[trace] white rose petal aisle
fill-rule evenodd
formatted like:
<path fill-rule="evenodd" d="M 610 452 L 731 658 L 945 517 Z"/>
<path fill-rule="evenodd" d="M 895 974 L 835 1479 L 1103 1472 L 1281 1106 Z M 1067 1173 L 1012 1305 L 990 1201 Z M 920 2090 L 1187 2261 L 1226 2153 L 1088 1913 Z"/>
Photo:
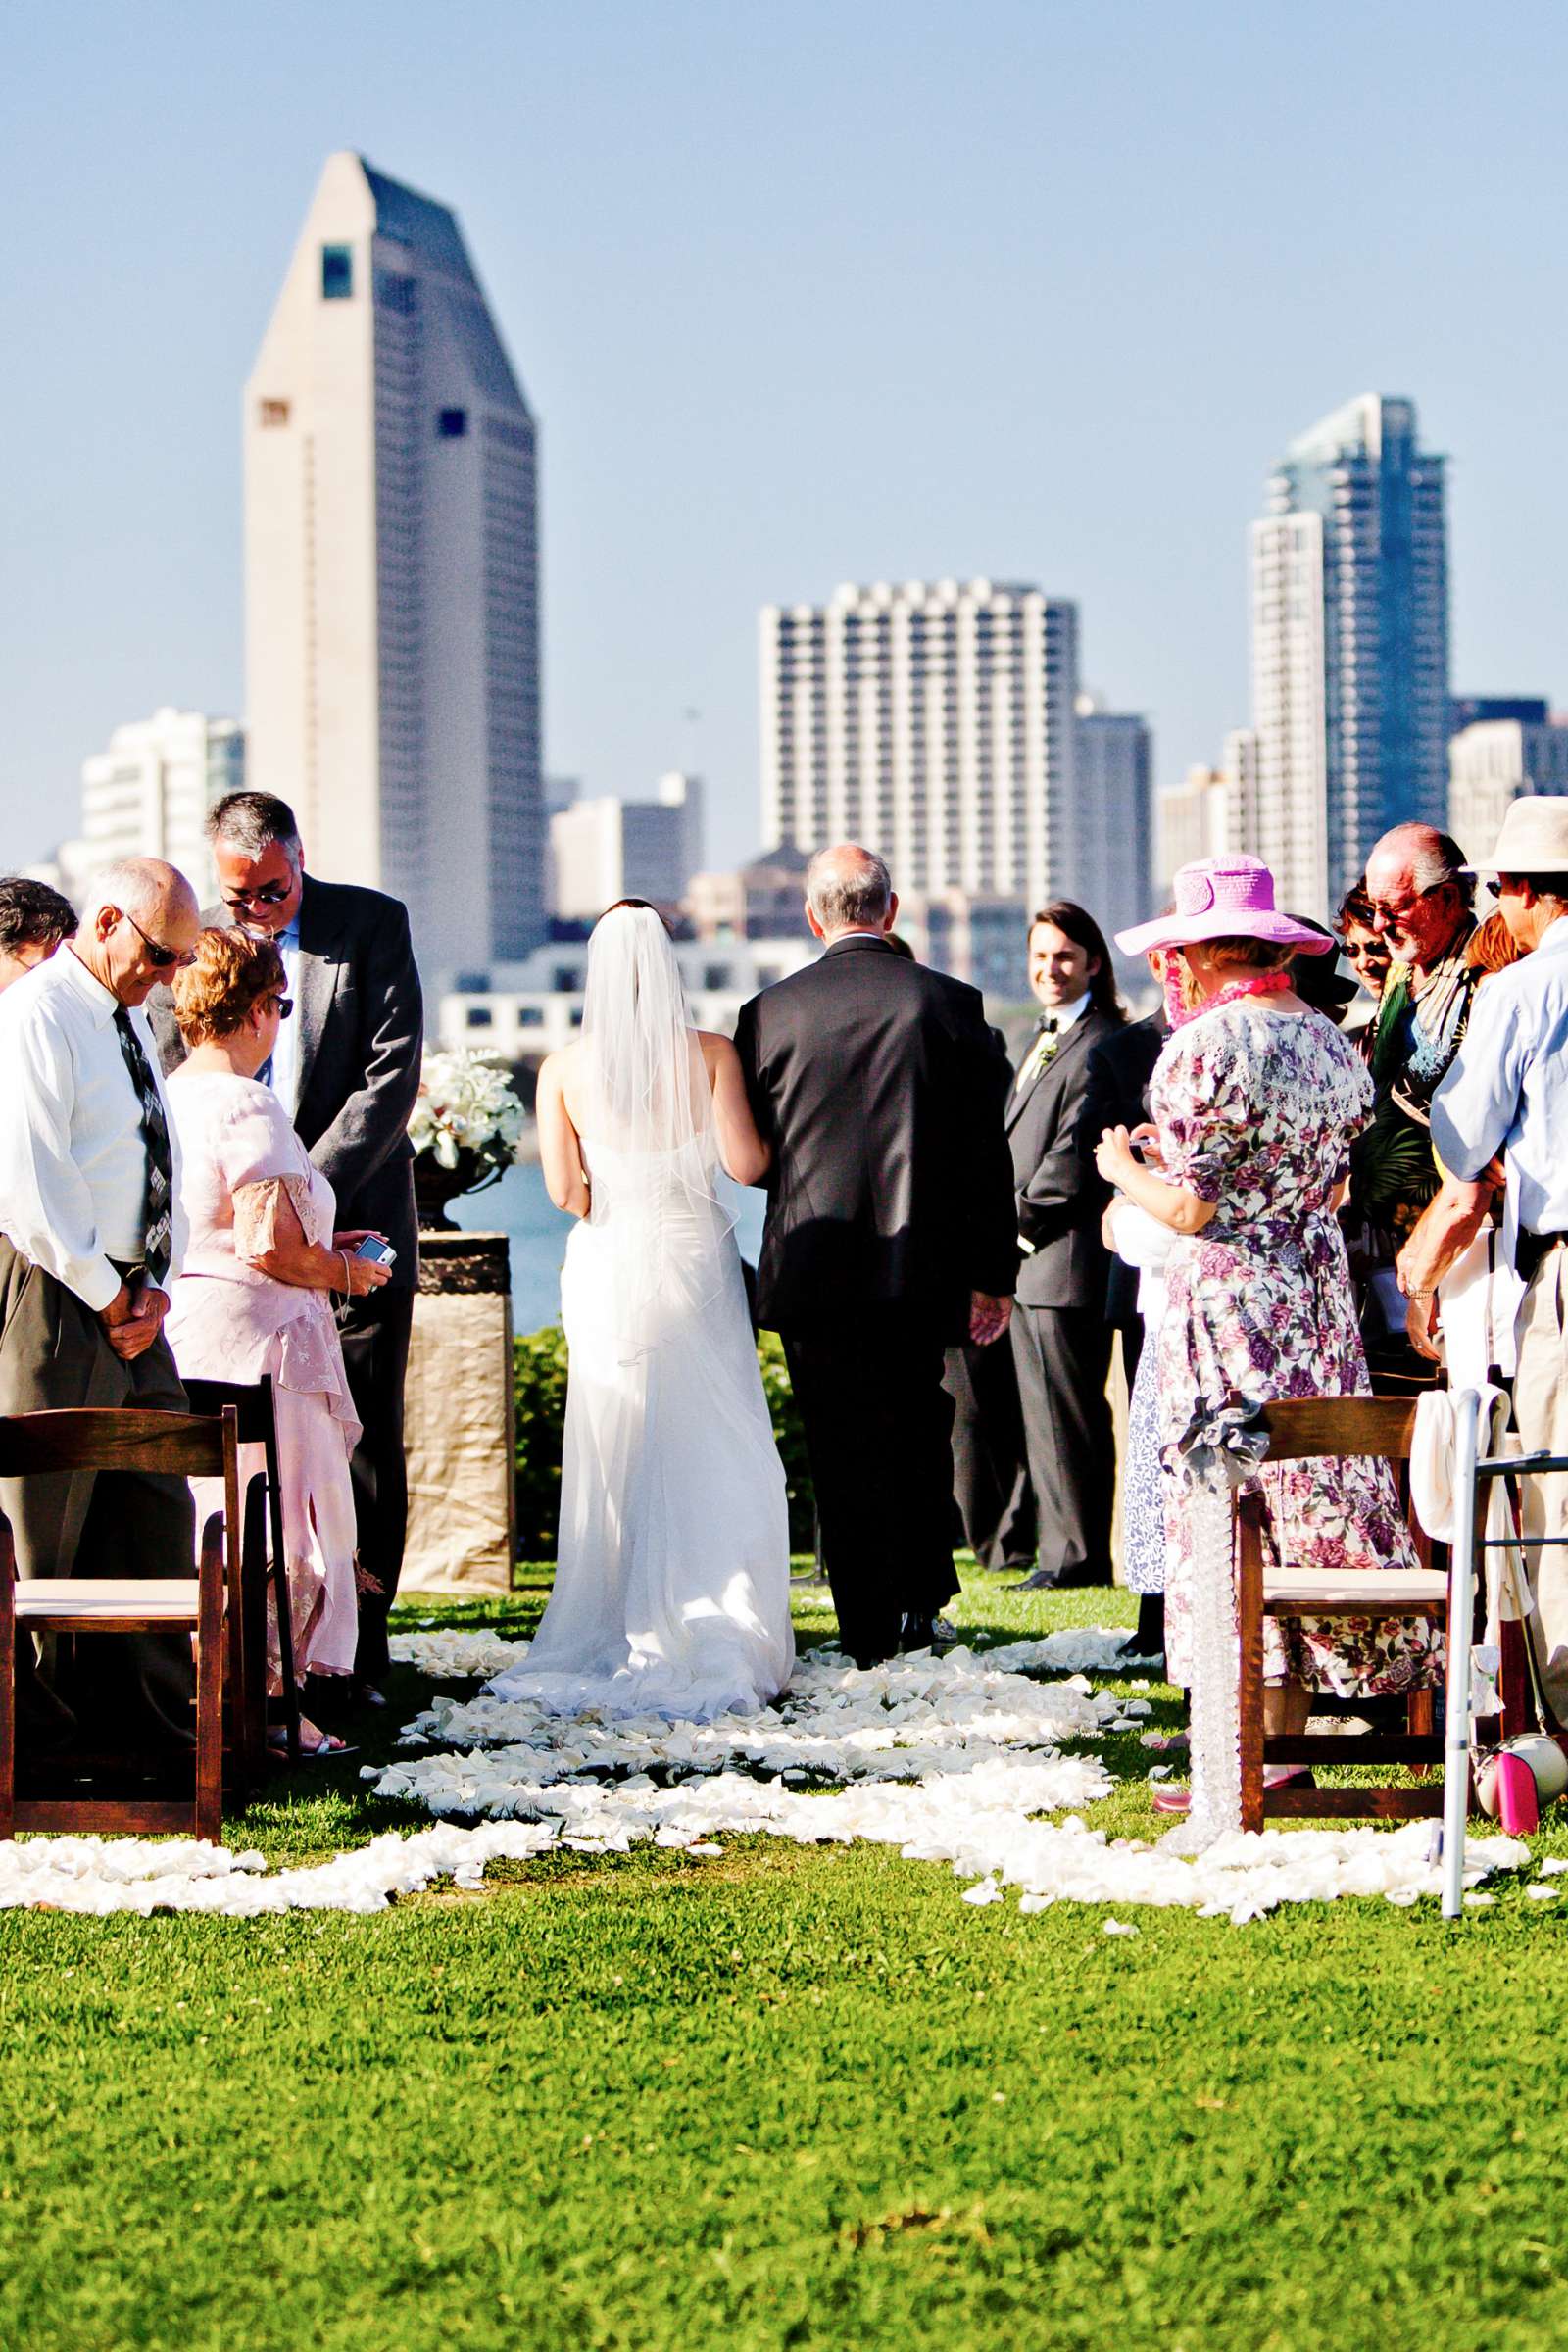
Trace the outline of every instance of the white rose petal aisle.
<path fill-rule="evenodd" d="M 911 1656 L 862 1673 L 830 1649 L 805 1652 L 791 1693 L 762 1714 L 687 1723 L 607 1713 L 562 1718 L 530 1702 L 441 1696 L 402 1733 L 407 1759 L 364 1771 L 378 1795 L 419 1802 L 436 1818 L 428 1831 L 387 1833 L 321 1865 L 269 1870 L 260 1855 L 176 1841 L 50 1838 L 0 1846 L 0 1909 L 32 1905 L 90 1914 L 162 1910 L 251 1917 L 295 1910 L 371 1913 L 443 1878 L 476 1887 L 492 1861 L 526 1861 L 556 1850 L 613 1855 L 644 1844 L 680 1849 L 700 1865 L 722 1834 L 762 1833 L 803 1844 L 866 1840 L 947 1868 L 968 1882 L 960 1899 L 978 1909 L 1015 1896 L 1025 1915 L 1064 1902 L 1182 1908 L 1242 1924 L 1286 1903 L 1379 1895 L 1401 1907 L 1440 1892 L 1429 1825 L 1229 1836 L 1191 1860 L 1143 1839 L 1109 1839 L 1081 1815 L 1118 1786 L 1098 1757 L 1061 1753 L 1061 1745 L 1138 1730 L 1151 1702 L 1093 1690 L 1082 1673 L 1039 1680 L 1080 1662 L 1126 1675 L 1121 1629 L 1075 1629 L 987 1649 Z M 527 1647 L 486 1632 L 433 1628 L 394 1636 L 394 1655 L 437 1678 L 496 1676 L 516 1663 Z M 1530 1865 L 1526 1844 L 1494 1835 L 1470 1841 L 1468 1881 Z"/>

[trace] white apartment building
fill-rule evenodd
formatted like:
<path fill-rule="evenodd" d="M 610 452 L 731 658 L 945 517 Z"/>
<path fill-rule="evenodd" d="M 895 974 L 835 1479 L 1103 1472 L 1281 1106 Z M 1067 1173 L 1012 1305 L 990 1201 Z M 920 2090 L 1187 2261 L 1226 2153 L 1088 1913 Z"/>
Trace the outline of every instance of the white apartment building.
<path fill-rule="evenodd" d="M 1291 444 L 1270 481 L 1268 513 L 1252 532 L 1253 719 L 1259 742 L 1259 853 L 1274 870 L 1281 900 L 1303 914 L 1322 915 L 1358 874 L 1374 842 L 1389 826 L 1408 818 L 1444 822 L 1448 697 L 1445 459 L 1419 447 L 1414 403 L 1369 393 L 1347 404 Z"/>
<path fill-rule="evenodd" d="M 408 902 L 417 955 L 428 976 L 526 954 L 545 933 L 535 445 L 534 424 L 451 211 L 343 151 L 328 159 L 245 392 L 246 652 L 252 786 L 282 796 L 298 812 L 310 866 L 324 878 L 375 885 Z"/>
<path fill-rule="evenodd" d="M 1030 585 L 978 580 L 841 587 L 827 606 L 766 607 L 760 616 L 760 696 L 763 839 L 808 852 L 839 839 L 857 839 L 888 858 L 898 889 L 1038 901 L 1062 893 L 1072 880 L 1078 646 L 1078 609 Z"/>
<path fill-rule="evenodd" d="M 141 856 L 163 858 L 186 875 L 204 907 L 216 899 L 216 880 L 204 827 L 209 808 L 227 793 L 245 787 L 247 738 L 241 721 L 163 707 L 149 718 L 114 728 L 107 749 L 83 762 L 81 832 L 57 852 L 62 889 L 77 903 L 98 873 L 124 857 Z"/>
<path fill-rule="evenodd" d="M 1226 737 L 1223 763 L 1218 769 L 1200 764 L 1190 767 L 1183 783 L 1160 794 L 1156 805 L 1153 878 L 1159 896 L 1167 896 L 1174 875 L 1182 865 L 1202 858 L 1239 855 L 1259 856 L 1258 788 L 1258 742 L 1251 730 L 1234 730 Z"/>
<path fill-rule="evenodd" d="M 550 816 L 551 903 L 555 914 L 567 920 L 593 920 L 622 897 L 639 897 L 672 910 L 680 906 L 691 878 L 701 868 L 703 844 L 703 789 L 700 777 L 671 770 L 659 777 L 653 801 L 624 802 L 611 797 L 575 800 Z"/>
<path fill-rule="evenodd" d="M 1568 718 L 1555 716 L 1538 724 L 1503 718 L 1473 723 L 1454 735 L 1448 746 L 1449 781 L 1447 828 L 1473 861 L 1490 859 L 1507 808 L 1515 798 L 1528 794 L 1568 795 Z"/>

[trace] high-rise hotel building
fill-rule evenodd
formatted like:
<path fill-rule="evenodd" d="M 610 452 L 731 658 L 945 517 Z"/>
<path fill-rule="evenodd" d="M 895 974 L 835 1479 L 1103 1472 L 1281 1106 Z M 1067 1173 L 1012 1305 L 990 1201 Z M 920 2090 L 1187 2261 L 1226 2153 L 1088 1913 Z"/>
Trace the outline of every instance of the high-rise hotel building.
<path fill-rule="evenodd" d="M 542 799 L 535 427 L 451 211 L 344 152 L 328 160 L 247 386 L 244 423 L 249 783 L 291 802 L 300 816 L 309 866 L 323 877 L 376 885 L 409 903 L 417 956 L 430 977 L 524 956 L 545 934 L 545 840 Z"/>
<path fill-rule="evenodd" d="M 1254 724 L 1258 742 L 1259 853 L 1274 868 L 1283 904 L 1319 916 L 1361 872 L 1367 853 L 1383 831 L 1402 820 L 1446 821 L 1448 685 L 1445 459 L 1420 448 L 1412 401 L 1368 394 L 1335 412 L 1290 445 L 1270 483 L 1268 513 L 1252 532 L 1252 635 Z"/>
<path fill-rule="evenodd" d="M 766 843 L 809 851 L 841 839 L 856 839 L 885 856 L 902 892 L 953 891 L 1039 903 L 1066 888 L 1074 869 L 1073 810 L 1079 619 L 1075 606 L 1029 585 L 951 581 L 840 588 L 826 606 L 767 607 L 760 621 L 763 826 Z"/>

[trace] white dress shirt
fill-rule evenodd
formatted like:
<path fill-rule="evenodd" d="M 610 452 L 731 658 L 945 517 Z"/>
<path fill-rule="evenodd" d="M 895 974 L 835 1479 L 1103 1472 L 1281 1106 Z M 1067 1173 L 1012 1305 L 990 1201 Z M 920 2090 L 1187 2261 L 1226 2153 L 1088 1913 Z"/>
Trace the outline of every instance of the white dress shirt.
<path fill-rule="evenodd" d="M 113 1260 L 135 1263 L 143 1254 L 146 1231 L 147 1157 L 139 1100 L 115 1024 L 117 1001 L 67 946 L 0 996 L 0 1229 L 22 1254 L 53 1275 L 96 1313 L 109 1304 L 122 1285 Z M 172 1119 L 168 1120 L 173 1168 L 172 1256 L 167 1283 L 179 1276 L 187 1224 L 179 1205 L 179 1152 Z M 145 1012 L 136 1008 L 129 1017 L 162 1092 L 158 1052 Z"/>
<path fill-rule="evenodd" d="M 297 913 L 290 925 L 273 939 L 283 963 L 286 991 L 295 1008 L 289 1017 L 280 1021 L 267 1081 L 292 1119 L 298 1107 L 300 1029 L 299 989 L 300 950 L 299 918 Z"/>
<path fill-rule="evenodd" d="M 1434 1147 L 1446 1169 L 1461 1181 L 1475 1181 L 1499 1151 L 1505 1152 L 1504 1256 L 1512 1263 L 1519 1228 L 1540 1234 L 1568 1232 L 1568 917 L 1557 917 L 1532 954 L 1484 981 L 1477 991 L 1463 1044 L 1432 1102 L 1431 1126 Z"/>
<path fill-rule="evenodd" d="M 1036 1033 L 1020 1062 L 1015 1080 L 1015 1091 L 1022 1093 L 1054 1056 L 1066 1032 L 1089 1007 L 1092 995 L 1087 988 L 1080 998 L 1066 1004 L 1043 1009 Z M 1049 1042 L 1052 1052 L 1045 1062 L 1040 1057 L 1042 1045 Z"/>

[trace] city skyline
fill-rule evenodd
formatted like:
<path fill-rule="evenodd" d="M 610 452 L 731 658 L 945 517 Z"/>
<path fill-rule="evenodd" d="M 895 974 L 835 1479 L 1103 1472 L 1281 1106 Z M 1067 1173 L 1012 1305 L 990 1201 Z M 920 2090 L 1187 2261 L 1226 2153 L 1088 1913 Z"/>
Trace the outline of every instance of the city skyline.
<path fill-rule="evenodd" d="M 866 576 L 1035 577 L 1092 617 L 1094 658 L 1084 680 L 1155 730 L 1161 784 L 1212 757 L 1249 709 L 1246 536 L 1272 461 L 1302 417 L 1330 411 L 1359 384 L 1409 390 L 1427 438 L 1452 456 L 1453 681 L 1457 689 L 1565 692 L 1557 563 L 1568 497 L 1549 465 L 1562 330 L 1547 295 L 1565 173 L 1548 97 L 1566 29 L 1550 11 L 1526 7 L 1505 45 L 1425 11 L 1413 45 L 1402 13 L 1330 13 L 1304 55 L 1288 31 L 1233 9 L 1198 6 L 1178 24 L 989 6 L 968 28 L 917 4 L 903 14 L 895 65 L 875 25 L 806 7 L 770 32 L 679 0 L 657 23 L 612 7 L 596 29 L 476 10 L 474 42 L 434 46 L 416 10 L 348 6 L 324 23 L 287 1 L 266 48 L 153 2 L 132 26 L 107 7 L 25 21 L 11 82 L 17 208 L 11 258 L 54 256 L 27 272 L 27 365 L 7 387 L 24 463 L 6 557 L 17 622 L 4 653 L 11 722 L 1 775 L 19 862 L 53 846 L 83 760 L 113 726 L 161 707 L 242 711 L 236 396 L 323 154 L 349 143 L 452 201 L 544 420 L 547 748 L 593 794 L 630 794 L 664 766 L 700 766 L 712 784 L 712 859 L 751 856 L 756 840 L 755 612 L 769 601 Z M 1259 102 L 1289 57 L 1292 107 L 1268 110 L 1266 177 Z M 1010 157 L 1020 201 L 999 211 L 985 161 Z M 1481 175 L 1453 172 L 1478 139 L 1499 158 Z M 1331 22 L 1341 14 L 1358 56 L 1344 72 Z M 910 207 L 942 158 L 936 210 Z M 1458 321 L 1487 321 L 1488 368 Z M 74 92 L 64 133 L 43 93 Z"/>

